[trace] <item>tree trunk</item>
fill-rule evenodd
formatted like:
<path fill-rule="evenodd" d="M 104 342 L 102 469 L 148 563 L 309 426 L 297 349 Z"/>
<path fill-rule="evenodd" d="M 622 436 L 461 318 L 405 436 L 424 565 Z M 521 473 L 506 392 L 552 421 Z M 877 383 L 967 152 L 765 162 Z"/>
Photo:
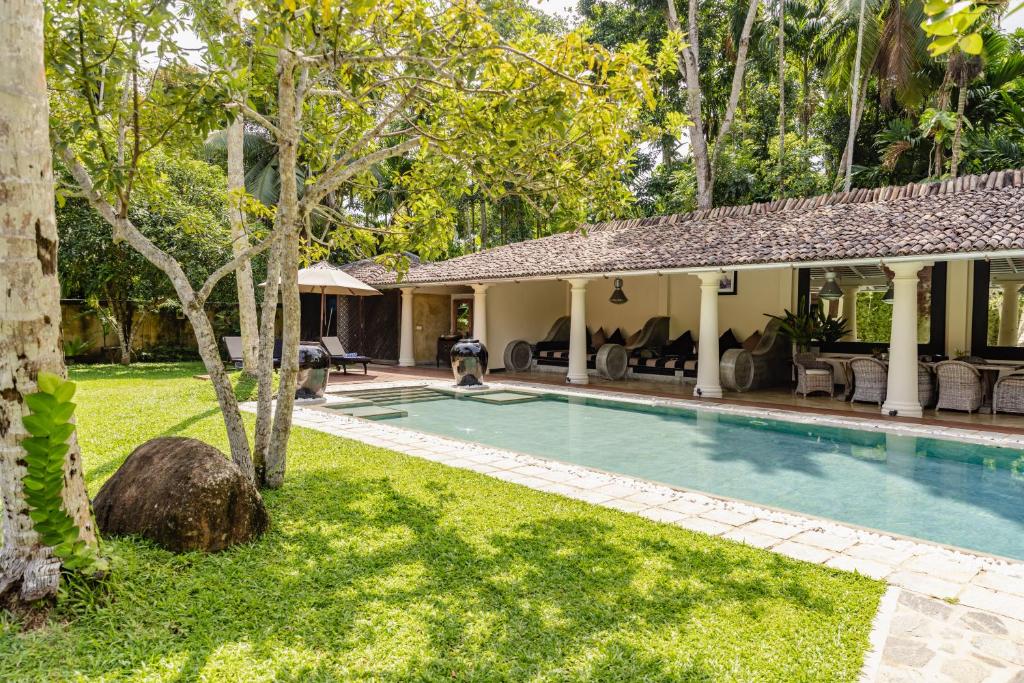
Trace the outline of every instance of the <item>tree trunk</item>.
<path fill-rule="evenodd" d="M 779 0 L 778 35 L 778 74 L 779 96 L 779 151 L 778 156 L 779 194 L 780 198 L 785 196 L 785 178 L 784 174 L 786 121 L 785 112 L 785 50 L 784 27 L 785 16 L 784 7 L 784 0 Z"/>
<path fill-rule="evenodd" d="M 481 246 L 485 251 L 488 247 L 489 241 L 488 214 L 487 203 L 485 197 L 481 197 Z"/>
<path fill-rule="evenodd" d="M 298 191 L 295 175 L 299 137 L 299 114 L 302 105 L 297 100 L 294 74 L 295 66 L 291 52 L 285 48 L 278 52 L 279 163 L 281 186 L 276 230 L 280 233 L 278 248 L 280 257 L 280 291 L 282 306 L 282 346 L 279 379 L 279 388 L 270 442 L 265 461 L 265 485 L 272 488 L 281 487 L 285 473 L 287 444 L 290 434 L 298 370 L 300 300 L 297 279 L 299 252 L 300 218 L 298 203 Z"/>
<path fill-rule="evenodd" d="M 244 213 L 240 202 L 241 194 L 245 191 L 244 178 L 244 118 L 240 113 L 227 129 L 227 183 L 231 206 L 229 217 L 233 253 L 236 257 L 250 245 L 245 228 Z M 258 370 L 259 332 L 251 260 L 245 259 L 236 269 L 235 274 L 238 297 L 240 329 L 243 357 L 243 371 L 251 375 L 256 375 Z"/>
<path fill-rule="evenodd" d="M 697 188 L 697 206 L 702 209 L 711 208 L 713 203 L 710 164 L 701 111 L 701 87 L 699 77 L 699 37 L 697 25 L 697 0 L 689 0 L 687 41 L 689 45 L 677 57 L 677 67 L 687 86 L 687 103 L 688 115 L 691 120 L 689 128 L 689 140 L 690 152 L 694 160 Z M 666 0 L 666 16 L 670 30 L 682 33 L 675 6 L 675 0 Z"/>
<path fill-rule="evenodd" d="M 730 94 L 725 115 L 714 146 L 710 168 L 710 186 L 709 190 L 712 195 L 721 151 L 729 136 L 739 101 L 743 88 L 750 36 L 760 0 L 750 0 L 744 24 L 742 28 L 734 70 Z"/>
<path fill-rule="evenodd" d="M 0 196 L 0 254 L 4 254 L 4 268 L 0 270 L 0 454 L 0 499 L 3 545 L 0 549 L 0 596 L 11 593 L 26 602 L 57 595 L 61 564 L 48 547 L 42 545 L 30 519 L 22 482 L 27 470 L 20 442 L 28 435 L 21 422 L 28 410 L 23 397 L 36 391 L 36 380 L 40 371 L 66 376 L 60 336 L 60 291 L 57 276 L 57 239 L 51 154 L 47 126 L 49 113 L 43 57 L 43 3 L 39 0 L 6 0 L 0 4 L 0 64 L 5 65 L 0 90 Z M 89 544 L 98 542 L 83 478 L 80 449 L 73 435 L 64 462 L 63 508 L 79 528 L 79 538 Z"/>
<path fill-rule="evenodd" d="M 868 84 L 868 79 L 862 79 L 861 83 L 861 87 L 859 95 L 856 99 L 858 104 L 853 125 L 855 131 L 859 129 L 859 125 L 862 119 Z M 844 146 L 843 151 L 837 171 L 837 179 L 840 174 L 845 175 L 848 154 L 852 149 Z"/>
<path fill-rule="evenodd" d="M 265 288 L 261 314 L 256 423 L 254 437 L 253 459 L 257 485 L 262 487 L 266 485 L 266 462 L 269 449 L 273 418 L 272 406 L 273 396 L 273 354 L 280 275 L 280 257 L 279 240 L 276 239 L 268 257 L 267 272 L 267 284 Z"/>
<path fill-rule="evenodd" d="M 811 116 L 810 107 L 809 67 L 808 57 L 804 54 L 802 62 L 801 82 L 802 94 L 802 110 L 801 114 L 802 136 L 804 143 L 808 142 L 809 132 L 809 124 Z"/>
<path fill-rule="evenodd" d="M 950 174 L 954 179 L 958 177 L 958 167 L 961 154 L 961 140 L 967 96 L 967 89 L 966 85 L 962 85 L 959 90 L 957 108 L 957 118 L 953 141 L 952 145 Z"/>
<path fill-rule="evenodd" d="M 845 152 L 844 177 L 844 191 L 849 192 L 852 185 L 852 173 L 854 144 L 860 120 L 860 114 L 859 110 L 864 105 L 857 99 L 860 92 L 861 62 L 862 56 L 865 19 L 866 0 L 860 0 L 858 27 L 854 66 L 853 79 L 851 86 L 850 124 L 848 130 L 848 137 Z"/>

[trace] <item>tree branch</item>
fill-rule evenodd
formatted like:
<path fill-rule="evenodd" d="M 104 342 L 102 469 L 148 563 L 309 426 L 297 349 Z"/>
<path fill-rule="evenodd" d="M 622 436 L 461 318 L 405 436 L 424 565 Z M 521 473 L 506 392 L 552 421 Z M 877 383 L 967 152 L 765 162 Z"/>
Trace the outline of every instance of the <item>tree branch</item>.
<path fill-rule="evenodd" d="M 203 306 L 216 286 L 224 277 L 233 272 L 246 260 L 264 251 L 270 247 L 273 241 L 273 234 L 254 245 L 248 247 L 239 252 L 229 261 L 211 273 L 196 296 L 196 301 L 199 306 Z"/>
<path fill-rule="evenodd" d="M 338 187 L 350 178 L 370 168 L 375 164 L 390 158 L 402 155 L 419 147 L 422 143 L 424 138 L 417 136 L 392 146 L 377 150 L 357 160 L 349 161 L 351 157 L 347 155 L 339 160 L 312 186 L 306 190 L 300 203 L 300 214 L 306 215 L 330 192 Z"/>
<path fill-rule="evenodd" d="M 228 109 L 236 109 L 242 113 L 245 117 L 259 124 L 271 133 L 276 137 L 280 137 L 280 129 L 267 118 L 243 103 L 239 102 L 230 102 L 223 105 Z"/>

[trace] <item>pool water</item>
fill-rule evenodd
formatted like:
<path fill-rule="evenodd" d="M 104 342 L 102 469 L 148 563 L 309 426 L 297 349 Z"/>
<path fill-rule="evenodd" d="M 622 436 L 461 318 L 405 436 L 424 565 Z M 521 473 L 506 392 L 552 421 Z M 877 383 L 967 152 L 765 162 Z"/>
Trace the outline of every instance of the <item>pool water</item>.
<path fill-rule="evenodd" d="M 550 395 L 520 402 L 487 401 L 438 393 L 434 400 L 402 401 L 401 395 L 385 402 L 391 407 L 406 411 L 407 416 L 388 419 L 389 424 L 637 477 L 681 487 L 828 518 L 885 531 L 1024 560 L 1024 451 L 859 430 L 827 427 L 690 410 Z"/>

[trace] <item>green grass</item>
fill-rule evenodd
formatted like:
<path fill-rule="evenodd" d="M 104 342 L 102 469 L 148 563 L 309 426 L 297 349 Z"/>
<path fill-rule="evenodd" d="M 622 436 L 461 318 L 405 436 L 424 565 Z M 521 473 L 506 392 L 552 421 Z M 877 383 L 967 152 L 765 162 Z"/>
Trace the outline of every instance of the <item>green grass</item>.
<path fill-rule="evenodd" d="M 173 555 L 140 541 L 108 539 L 105 546 L 115 559 L 108 597 L 96 602 L 64 601 L 44 628 L 23 632 L 0 617 L 0 680 L 290 681 L 326 680 L 854 680 L 861 665 L 870 625 L 884 586 L 866 578 L 791 560 L 769 553 L 309 430 L 294 431 L 285 488 L 265 494 L 273 529 L 256 543 L 215 555 Z M 136 444 L 162 433 L 193 436 L 227 449 L 210 384 L 190 378 L 201 369 L 193 365 L 153 365 L 134 368 L 78 368 L 78 416 L 89 490 L 93 496 Z"/>

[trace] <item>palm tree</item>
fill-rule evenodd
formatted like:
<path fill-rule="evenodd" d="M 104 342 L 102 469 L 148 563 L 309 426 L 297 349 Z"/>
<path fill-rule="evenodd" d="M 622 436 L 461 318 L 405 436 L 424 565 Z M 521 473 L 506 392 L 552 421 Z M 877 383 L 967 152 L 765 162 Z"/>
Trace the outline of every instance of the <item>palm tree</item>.
<path fill-rule="evenodd" d="M 852 184 L 853 154 L 853 148 L 860 117 L 858 112 L 862 106 L 862 98 L 857 97 L 860 91 L 861 63 L 863 48 L 866 7 L 866 0 L 860 0 L 856 47 L 853 65 L 853 76 L 850 90 L 851 94 L 850 117 L 845 155 L 844 184 L 844 191 L 849 192 Z"/>
<path fill-rule="evenodd" d="M 965 112 L 968 95 L 968 85 L 976 79 L 982 72 L 982 62 L 980 57 L 968 55 L 959 50 L 950 56 L 950 63 L 949 67 L 952 78 L 958 88 L 958 97 L 956 123 L 952 146 L 950 172 L 952 178 L 957 179 L 961 154 L 961 143 L 963 127 L 965 119 Z"/>

